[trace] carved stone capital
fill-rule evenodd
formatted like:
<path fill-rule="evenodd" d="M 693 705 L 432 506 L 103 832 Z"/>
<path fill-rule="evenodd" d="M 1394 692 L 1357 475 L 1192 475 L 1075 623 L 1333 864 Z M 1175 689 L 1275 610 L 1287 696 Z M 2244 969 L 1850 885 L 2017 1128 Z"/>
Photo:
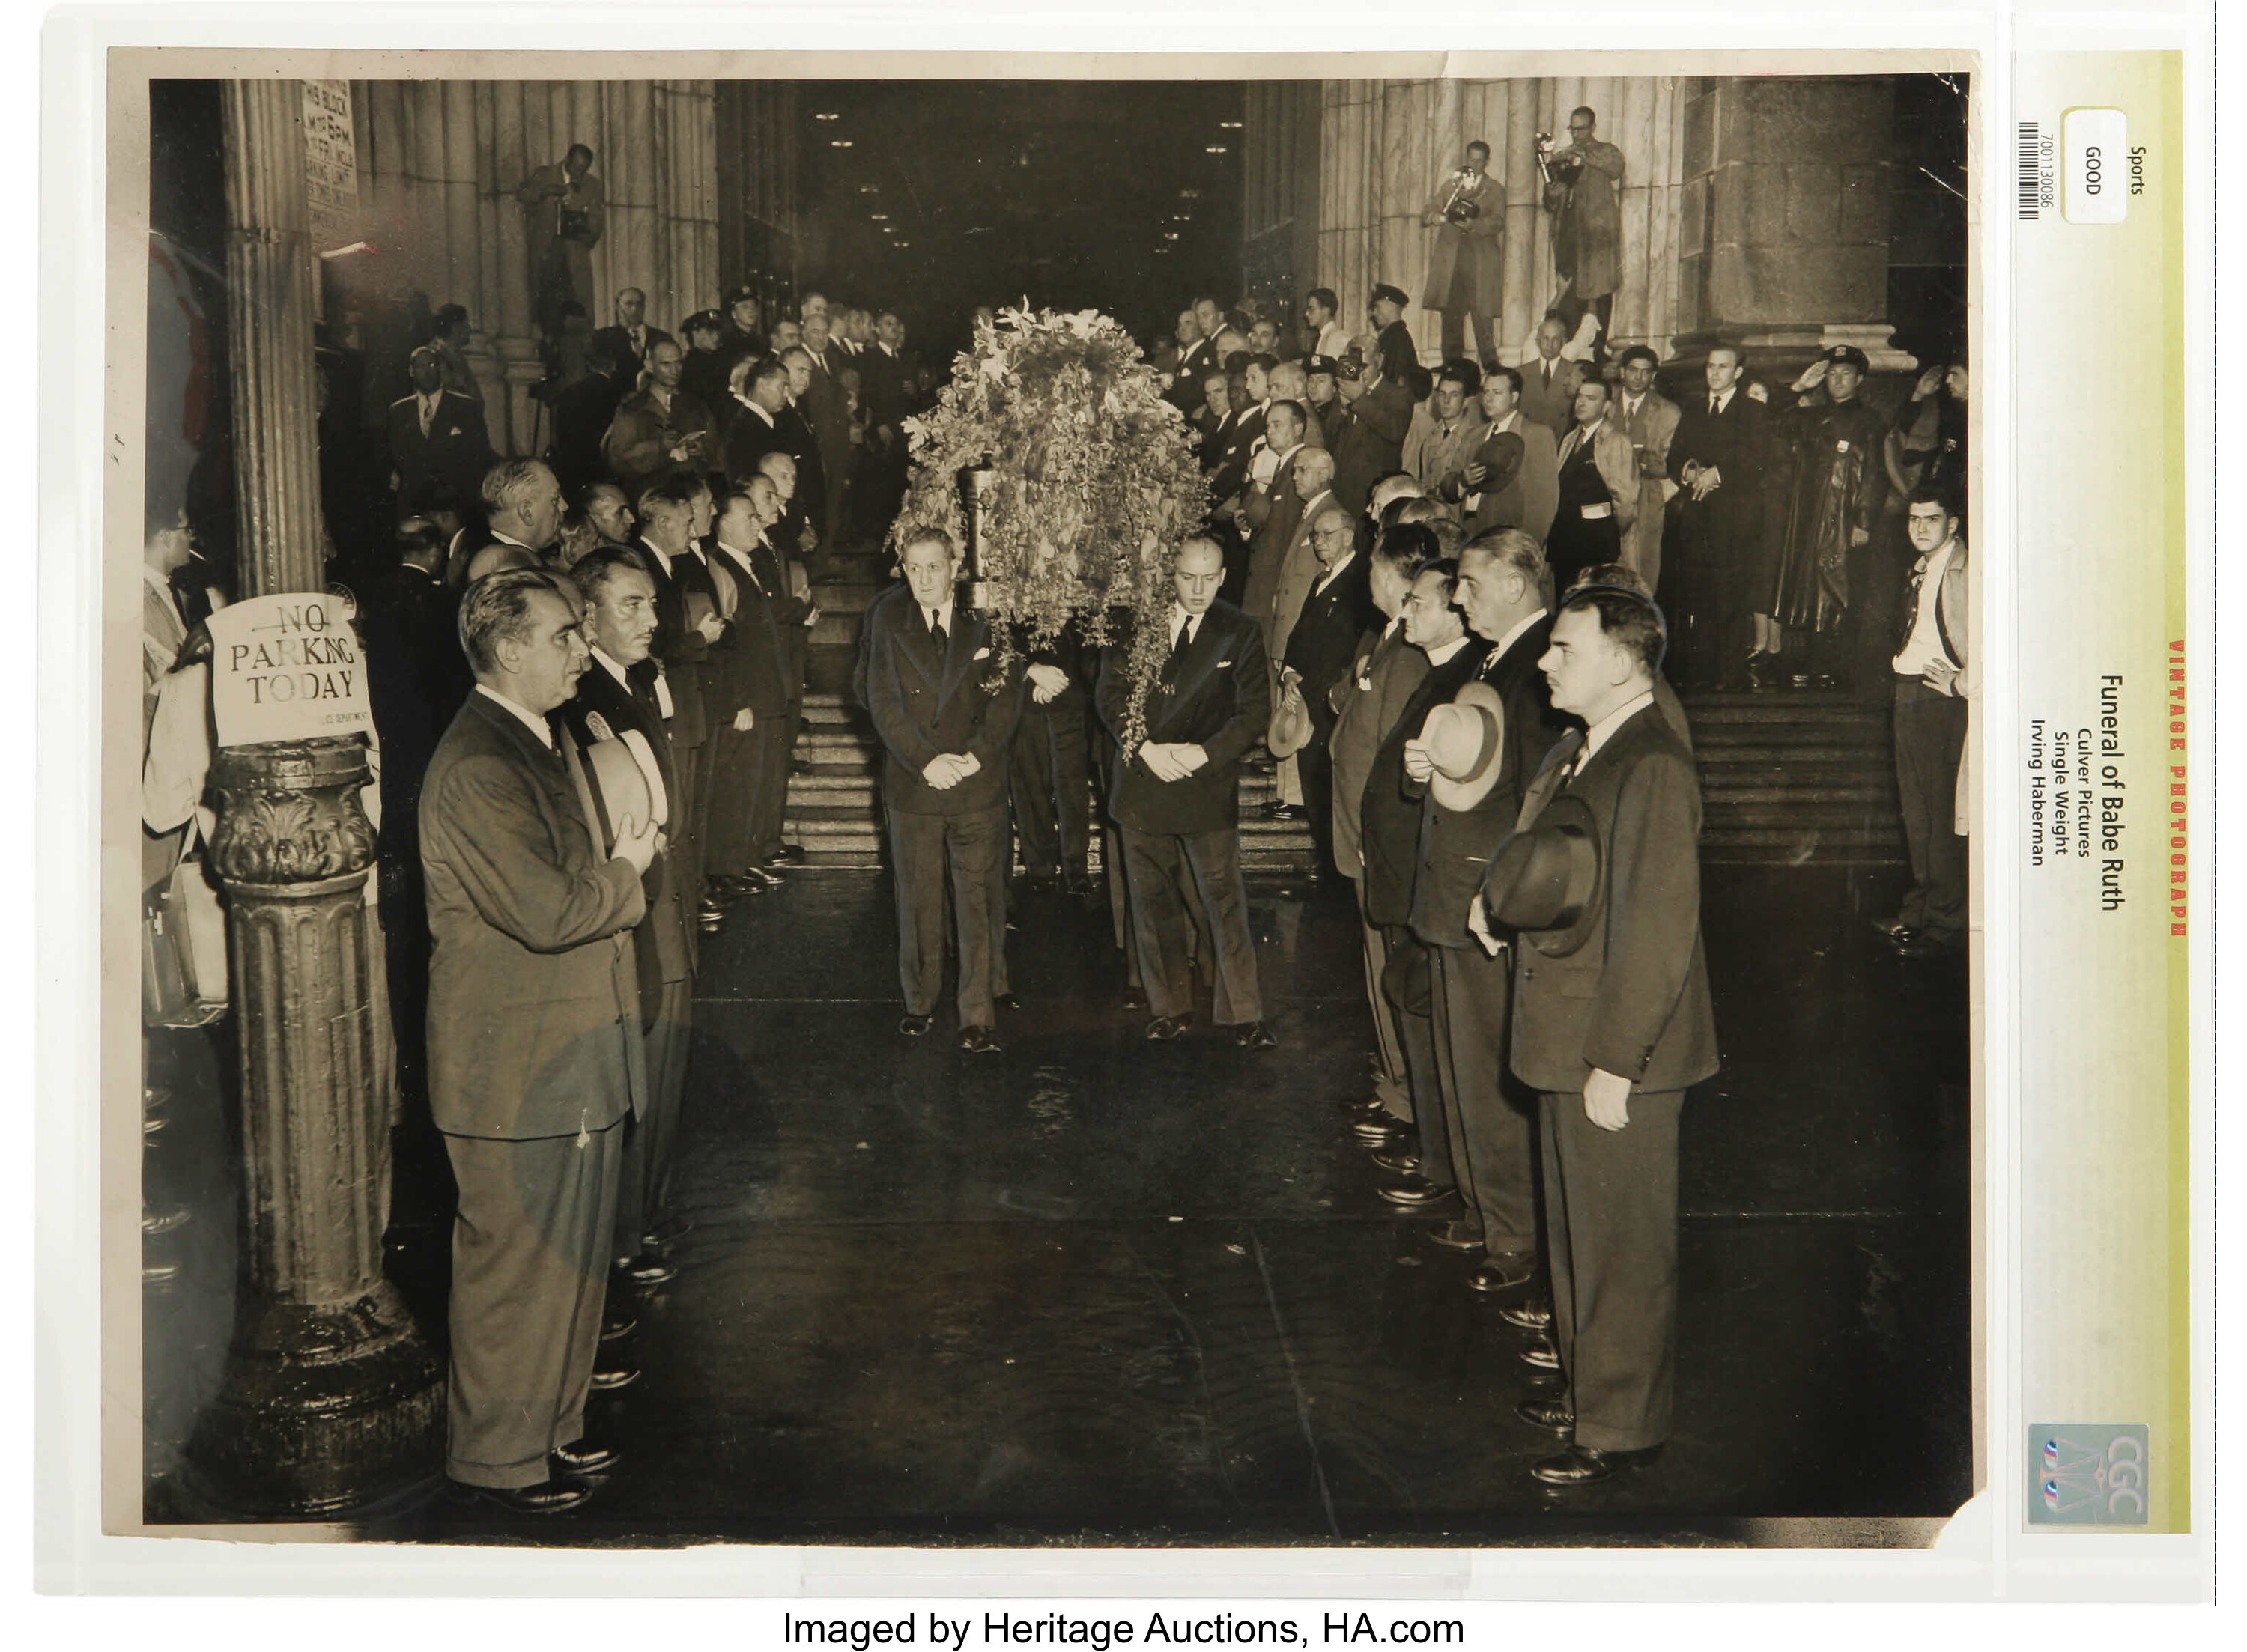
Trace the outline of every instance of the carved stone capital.
<path fill-rule="evenodd" d="M 316 883 L 365 872 L 373 862 L 377 834 L 360 805 L 359 794 L 369 779 L 365 747 L 357 737 L 263 744 L 222 750 L 213 762 L 212 782 L 221 803 L 210 849 L 211 867 L 228 883 L 268 885 Z"/>

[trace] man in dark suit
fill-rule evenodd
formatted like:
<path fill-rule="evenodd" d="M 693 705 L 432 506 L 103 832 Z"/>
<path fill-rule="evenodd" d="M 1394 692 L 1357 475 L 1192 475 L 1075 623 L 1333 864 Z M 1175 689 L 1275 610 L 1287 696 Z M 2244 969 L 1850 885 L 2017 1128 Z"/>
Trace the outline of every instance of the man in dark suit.
<path fill-rule="evenodd" d="M 736 894 L 779 881 L 767 867 L 776 857 L 789 769 L 784 738 L 788 708 L 786 625 L 790 624 L 789 597 L 768 554 L 758 555 L 773 492 L 769 481 L 757 477 L 746 490 L 730 495 L 717 519 L 714 564 L 727 572 L 734 600 L 724 638 L 714 647 L 705 707 L 711 727 L 706 864 L 708 874 Z"/>
<path fill-rule="evenodd" d="M 613 362 L 604 350 L 588 352 L 585 374 L 555 393 L 552 401 L 553 434 L 548 454 L 557 475 L 573 494 L 608 473 L 601 454 L 601 445 L 619 401 L 629 386 L 618 375 Z"/>
<path fill-rule="evenodd" d="M 1387 1150 L 1375 1163 L 1391 1176 L 1377 1191 L 1388 1203 L 1412 1211 L 1448 1209 L 1465 1171 L 1455 1161 L 1434 1034 L 1427 949 L 1410 927 L 1419 874 L 1422 802 L 1406 771 L 1406 747 L 1419 734 L 1431 708 L 1448 702 L 1481 663 L 1488 645 L 1467 632 L 1454 603 L 1458 564 L 1436 556 L 1436 536 L 1425 524 L 1408 522 L 1384 531 L 1382 545 L 1413 547 L 1417 570 L 1402 606 L 1405 638 L 1426 658 L 1430 666 L 1376 750 L 1361 797 L 1365 916 L 1383 935 L 1385 986 L 1398 1014 L 1417 1138 L 1393 1130 L 1376 1145 Z"/>
<path fill-rule="evenodd" d="M 812 541 L 802 549 L 833 549 L 833 530 L 826 513 L 827 492 L 823 462 L 809 411 L 815 369 L 809 354 L 798 344 L 775 352 L 788 371 L 789 388 L 789 405 L 776 416 L 783 448 L 796 462 L 798 474 L 797 499 Z"/>
<path fill-rule="evenodd" d="M 687 345 L 681 368 L 680 388 L 712 413 L 715 424 L 723 425 L 721 415 L 727 402 L 727 374 L 731 365 L 721 352 L 724 324 L 718 311 L 713 310 L 696 312 L 680 324 Z"/>
<path fill-rule="evenodd" d="M 711 650 L 725 633 L 716 590 L 707 568 L 692 547 L 696 489 L 691 478 L 673 478 L 644 492 L 638 503 L 640 534 L 637 545 L 653 588 L 657 628 L 652 645 L 673 705 L 667 727 L 678 786 L 669 830 L 686 888 L 699 892 L 706 873 L 704 845 L 698 827 L 708 775 L 709 722 L 705 682 L 711 672 Z M 722 907 L 698 897 L 697 917 L 707 930 L 722 923 Z"/>
<path fill-rule="evenodd" d="M 1661 617 L 1649 598 L 1629 590 L 1590 586 L 1564 599 L 1542 662 L 1554 707 L 1587 723 L 1556 744 L 1526 798 L 1519 826 L 1526 832 L 1563 797 L 1596 835 L 1596 870 L 1575 910 L 1519 918 L 1512 1069 L 1540 1094 L 1546 1224 L 1562 1396 L 1524 1401 L 1523 1418 L 1569 1439 L 1567 1450 L 1533 1466 L 1540 1483 L 1566 1487 L 1601 1480 L 1657 1448 L 1670 1430 L 1675 1348 L 1678 1119 L 1686 1089 L 1716 1073 L 1719 1061 L 1699 923 L 1699 792 L 1691 757 L 1654 705 L 1662 649 Z M 1492 881 L 1485 888 L 1485 915 L 1509 922 L 1508 894 Z"/>
<path fill-rule="evenodd" d="M 1323 874 L 1333 866 L 1331 771 L 1329 745 L 1335 717 L 1328 696 L 1351 662 L 1358 639 L 1371 622 L 1373 612 L 1366 556 L 1357 554 L 1354 536 L 1335 535 L 1315 540 L 1321 570 L 1287 634 L 1281 678 L 1281 698 L 1308 713 L 1311 737 L 1295 754 L 1298 777 Z"/>
<path fill-rule="evenodd" d="M 1468 930 L 1467 918 L 1492 854 L 1513 828 L 1527 784 L 1566 725 L 1552 708 L 1538 665 L 1547 648 L 1551 625 L 1543 597 L 1545 562 L 1536 541 L 1521 529 L 1500 529 L 1473 541 L 1461 553 L 1455 598 L 1471 629 L 1489 645 L 1472 679 L 1496 694 L 1505 716 L 1486 790 L 1470 807 L 1456 808 L 1431 783 L 1432 756 L 1424 741 L 1409 742 L 1404 754 L 1409 789 L 1422 795 L 1421 830 L 1411 926 L 1430 956 L 1431 1019 L 1451 1154 L 1465 1208 L 1444 1238 L 1461 1249 L 1481 1249 L 1485 1258 L 1469 1282 L 1479 1292 L 1510 1291 L 1532 1279 L 1536 1259 L 1534 1096 L 1514 1092 L 1506 1060 L 1511 997 L 1510 958 L 1487 951 Z M 1541 1328 L 1550 1311 L 1507 1308 Z"/>
<path fill-rule="evenodd" d="M 632 931 L 646 910 L 642 880 L 662 842 L 652 820 L 618 820 L 613 854 L 604 843 L 575 743 L 557 739 L 550 720 L 589 664 L 575 608 L 545 572 L 524 569 L 496 574 L 468 591 L 459 629 L 478 684 L 441 741 L 425 779 L 419 824 L 433 948 L 428 1036 L 431 1102 L 460 1189 L 453 1249 L 447 1474 L 457 1488 L 520 1512 L 550 1512 L 583 1504 L 588 1491 L 571 1476 L 605 1470 L 617 1454 L 584 1440 L 584 1413 L 596 1355 L 626 1116 L 644 1105 L 646 1086 Z"/>
<path fill-rule="evenodd" d="M 485 474 L 479 489 L 486 516 L 483 527 L 465 529 L 448 549 L 447 581 L 456 591 L 487 573 L 504 568 L 542 566 L 544 553 L 558 541 L 564 502 L 557 479 L 548 467 L 536 460 L 516 458 L 500 461 Z"/>
<path fill-rule="evenodd" d="M 643 290 L 629 286 L 618 291 L 615 302 L 617 322 L 593 332 L 590 348 L 604 352 L 616 364 L 622 379 L 628 387 L 633 385 L 656 342 L 674 342 L 669 333 L 645 322 L 646 300 Z"/>
<path fill-rule="evenodd" d="M 659 1285 L 673 1274 L 659 1247 L 670 1219 L 668 1198 L 690 1040 L 696 937 L 693 907 L 698 893 L 675 843 L 666 843 L 643 878 L 647 911 L 634 932 L 640 1021 L 648 1079 L 645 1103 L 626 1132 L 611 1253 L 627 1283 Z M 585 555 L 569 570 L 583 602 L 591 664 L 561 712 L 582 752 L 634 733 L 639 735 L 668 809 L 676 809 L 680 795 L 668 729 L 676 704 L 651 649 L 659 624 L 654 586 L 641 554 L 627 547 L 601 546 Z M 597 792 L 596 802 L 604 831 L 614 829 L 614 803 Z"/>
<path fill-rule="evenodd" d="M 780 427 L 780 419 L 788 404 L 789 373 L 781 362 L 768 358 L 736 368 L 741 376 L 741 395 L 727 397 L 732 409 L 724 435 L 719 466 L 730 486 L 739 488 L 758 472 L 759 461 L 768 453 L 786 451 L 786 439 Z"/>
<path fill-rule="evenodd" d="M 1347 408 L 1330 447 L 1335 458 L 1335 493 L 1353 514 L 1364 511 L 1374 481 L 1400 467 L 1403 443 L 1413 420 L 1414 400 L 1404 383 L 1384 369 L 1375 373 Z"/>
<path fill-rule="evenodd" d="M 436 352 L 426 345 L 412 352 L 408 367 L 415 390 L 389 405 L 386 423 L 392 460 L 392 488 L 401 501 L 419 501 L 433 486 L 441 493 L 471 496 L 494 459 L 481 403 L 442 388 L 441 365 Z"/>
<path fill-rule="evenodd" d="M 845 519 L 853 454 L 849 395 L 841 378 L 847 362 L 830 340 L 825 315 L 808 312 L 803 320 L 804 341 L 801 348 L 811 368 L 807 388 L 798 399 L 816 442 L 824 489 L 825 540 L 829 550 L 842 550 L 857 537 L 857 523 Z"/>
<path fill-rule="evenodd" d="M 1089 685 L 1080 625 L 1073 618 L 1051 642 L 1026 646 L 1028 696 L 1011 747 L 1009 790 L 1027 880 L 1035 884 L 1057 884 L 1070 895 L 1089 895 L 1090 772 L 1087 709 Z"/>
<path fill-rule="evenodd" d="M 1268 617 L 1278 585 L 1281 562 L 1296 533 L 1306 500 L 1296 485 L 1295 460 L 1304 447 L 1302 410 L 1298 403 L 1287 400 L 1275 402 L 1267 415 L 1268 475 L 1253 482 L 1243 500 L 1240 515 L 1249 528 L 1245 577 L 1238 602 L 1253 618 Z"/>
<path fill-rule="evenodd" d="M 931 1027 L 945 969 L 945 882 L 949 875 L 957 932 L 960 1045 L 973 1054 L 996 1050 L 995 1012 L 1007 993 L 1004 953 L 1007 750 L 1020 714 L 1022 686 L 1019 673 L 994 680 L 995 637 L 989 620 L 956 601 L 959 556 L 946 533 L 931 527 L 917 530 L 899 550 L 905 583 L 885 590 L 866 611 L 857 686 L 885 751 L 882 785 L 900 930 L 900 973 L 905 1011 L 898 1029 L 908 1036 L 924 1035 Z"/>
<path fill-rule="evenodd" d="M 1268 729 L 1271 701 L 1260 631 L 1249 618 L 1216 596 L 1224 576 L 1222 549 L 1206 535 L 1185 539 L 1173 569 L 1174 597 L 1167 619 L 1171 644 L 1159 678 L 1145 697 L 1144 735 L 1132 741 L 1130 649 L 1107 649 L 1096 698 L 1103 721 L 1117 743 L 1108 802 L 1121 831 L 1133 931 L 1151 1020 L 1147 1036 L 1158 1041 L 1178 1038 L 1192 1018 L 1189 891 L 1200 908 L 1216 975 L 1213 1019 L 1246 1048 L 1272 1048 L 1276 1041 L 1265 1028 L 1238 847 L 1238 780 L 1240 760 Z"/>
<path fill-rule="evenodd" d="M 1677 523 L 1656 587 L 1671 635 L 1669 676 L 1688 690 L 1745 686 L 1749 668 L 1748 622 L 1769 561 L 1766 550 L 1770 448 L 1767 406 L 1745 393 L 1741 351 L 1734 345 L 1711 345 L 1704 370 L 1707 393 L 1685 397 L 1668 452 L 1669 474 L 1680 488 L 1672 503 Z"/>
<path fill-rule="evenodd" d="M 1383 539 L 1368 554 L 1369 590 L 1379 625 L 1363 633 L 1351 670 L 1328 692 L 1335 721 L 1329 738 L 1334 857 L 1338 872 L 1351 880 L 1360 915 L 1367 993 L 1376 1029 L 1375 1088 L 1356 1127 L 1359 1138 L 1376 1147 L 1394 1147 L 1412 1122 L 1408 1069 L 1396 1009 L 1382 988 L 1387 952 L 1379 927 L 1365 916 L 1363 801 L 1372 761 L 1430 668 L 1428 658 L 1405 637 L 1402 609 L 1432 537 L 1417 534 Z"/>
<path fill-rule="evenodd" d="M 895 310 L 884 310 L 874 322 L 874 342 L 857 355 L 867 437 L 869 496 L 864 511 L 866 529 L 871 535 L 885 535 L 906 488 L 909 468 L 909 439 L 903 422 L 919 409 L 922 393 L 920 361 L 905 348 L 905 326 Z"/>

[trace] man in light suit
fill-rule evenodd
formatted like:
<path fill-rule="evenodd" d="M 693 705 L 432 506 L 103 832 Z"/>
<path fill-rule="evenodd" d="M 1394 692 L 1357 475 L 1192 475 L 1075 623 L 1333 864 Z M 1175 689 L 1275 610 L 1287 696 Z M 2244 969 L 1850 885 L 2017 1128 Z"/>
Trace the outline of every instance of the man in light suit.
<path fill-rule="evenodd" d="M 1559 440 L 1574 424 L 1574 393 L 1584 372 L 1583 364 L 1562 354 L 1571 338 L 1567 325 L 1550 313 L 1535 328 L 1533 350 L 1519 363 L 1522 381 L 1520 406 L 1529 420 L 1545 425 Z"/>
<path fill-rule="evenodd" d="M 1151 1010 L 1148 1038 L 1163 1042 L 1179 1037 L 1193 1017 L 1189 898 L 1199 906 L 1216 978 L 1213 1018 L 1244 1049 L 1270 1048 L 1277 1042 L 1265 1027 L 1238 845 L 1238 782 L 1240 761 L 1268 727 L 1271 701 L 1260 634 L 1246 616 L 1216 596 L 1224 575 L 1222 550 L 1207 536 L 1192 536 L 1179 549 L 1173 570 L 1174 598 L 1166 619 L 1171 644 L 1158 679 L 1146 693 L 1143 735 L 1132 739 L 1130 649 L 1106 649 L 1096 698 L 1102 720 L 1117 743 L 1107 804 L 1121 834 L 1138 962 Z"/>
<path fill-rule="evenodd" d="M 1560 445 L 1558 458 L 1559 506 L 1546 546 L 1557 590 L 1564 590 L 1587 566 L 1620 561 L 1622 536 L 1636 517 L 1642 481 L 1629 440 L 1614 421 L 1607 384 L 1588 377 L 1577 388 L 1575 422 Z"/>
<path fill-rule="evenodd" d="M 668 1202 L 691 1032 L 698 888 L 674 839 L 656 857 L 643 881 L 647 910 L 634 932 L 640 1021 L 648 1078 L 645 1104 L 626 1131 L 611 1253 L 628 1283 L 649 1286 L 666 1281 L 675 1271 L 661 1253 L 662 1240 L 675 1229 Z M 582 752 L 635 733 L 643 740 L 669 811 L 677 809 L 681 796 L 669 731 L 676 705 L 665 673 L 651 652 L 659 618 L 656 589 L 641 553 L 627 547 L 603 545 L 581 558 L 569 572 L 584 604 L 584 628 L 592 661 L 561 713 Z M 614 805 L 597 792 L 596 803 L 604 832 L 614 829 Z"/>
<path fill-rule="evenodd" d="M 1557 442 L 1552 429 L 1529 417 L 1519 406 L 1523 379 L 1519 369 L 1501 366 L 1487 371 L 1479 396 L 1485 423 L 1476 451 L 1463 474 L 1460 503 L 1471 532 L 1479 535 L 1499 528 L 1519 527 L 1542 543 L 1550 531 L 1558 504 Z M 1495 474 L 1482 454 L 1509 434 L 1520 442 L 1520 460 L 1510 478 Z"/>
<path fill-rule="evenodd" d="M 550 340 L 563 332 L 563 307 L 573 302 L 589 311 L 594 299 L 590 254 L 604 229 L 604 195 L 601 179 L 591 171 L 596 157 L 589 146 L 573 142 L 561 162 L 533 169 L 516 190 L 516 199 L 527 208 L 527 242 L 533 277 L 534 314 L 541 330 Z"/>
<path fill-rule="evenodd" d="M 604 843 L 576 744 L 557 738 L 550 719 L 590 664 L 575 607 L 546 572 L 519 569 L 482 578 L 464 595 L 459 631 L 478 684 L 439 743 L 424 780 L 419 825 L 433 949 L 427 1044 L 430 1101 L 459 1184 L 450 1303 L 451 1365 L 447 1472 L 458 1491 L 526 1514 L 576 1507 L 589 1493 L 573 1476 L 604 1471 L 617 1454 L 584 1440 L 584 1413 L 599 1332 L 626 1116 L 645 1105 L 646 1082 L 632 931 L 646 911 L 643 878 L 662 843 L 652 821 L 619 819 L 612 853 Z"/>
<path fill-rule="evenodd" d="M 1495 362 L 1499 344 L 1495 331 L 1501 311 L 1505 252 L 1506 202 L 1504 184 L 1488 175 L 1489 146 L 1479 139 L 1467 145 L 1462 165 L 1452 172 L 1429 199 L 1421 222 L 1434 232 L 1421 303 L 1441 314 L 1441 351 L 1447 361 L 1466 353 L 1467 320 L 1472 315 L 1479 330 L 1482 356 Z"/>
<path fill-rule="evenodd" d="M 1431 398 L 1417 408 L 1401 453 L 1402 468 L 1419 479 L 1428 496 L 1457 501 L 1466 468 L 1484 435 L 1483 423 L 1470 399 L 1479 388 L 1479 373 L 1472 362 L 1454 359 L 1447 361 L 1438 374 Z"/>
<path fill-rule="evenodd" d="M 959 553 L 942 529 L 917 529 L 898 549 L 905 583 L 885 590 L 865 611 L 857 695 L 868 708 L 885 754 L 882 785 L 900 932 L 900 974 L 905 1009 L 898 1031 L 910 1037 L 929 1031 L 945 969 L 945 884 L 948 873 L 957 933 L 960 1048 L 973 1054 L 996 1051 L 995 1010 L 1012 1005 L 1003 960 L 1008 749 L 1021 711 L 1022 677 L 1019 671 L 996 675 L 996 635 L 988 618 L 956 600 Z"/>
<path fill-rule="evenodd" d="M 1588 725 L 1560 740 L 1525 799 L 1519 827 L 1531 832 L 1548 810 L 1574 812 L 1595 836 L 1598 854 L 1588 882 L 1547 911 L 1523 913 L 1499 884 L 1510 855 L 1494 856 L 1479 919 L 1519 923 L 1511 1068 L 1539 1093 L 1544 1199 L 1561 1396 L 1520 1403 L 1523 1420 L 1567 1438 L 1567 1449 L 1533 1465 L 1538 1481 L 1562 1488 L 1594 1483 L 1651 1455 L 1671 1429 L 1676 1335 L 1677 1126 L 1686 1089 L 1715 1075 L 1719 1062 L 1699 919 L 1699 789 L 1691 758 L 1655 704 L 1663 644 L 1660 612 L 1643 593 L 1593 585 L 1564 599 L 1542 664 L 1554 707 Z"/>
<path fill-rule="evenodd" d="M 1619 360 L 1620 393 L 1615 399 L 1614 418 L 1631 443 L 1640 481 L 1636 513 L 1622 539 L 1621 561 L 1637 570 L 1650 590 L 1658 590 L 1666 506 L 1677 490 L 1669 475 L 1669 454 L 1681 417 L 1678 406 L 1653 387 L 1658 360 L 1651 348 L 1639 344 L 1624 350 Z"/>
<path fill-rule="evenodd" d="M 1485 1257 L 1468 1283 L 1485 1294 L 1512 1290 L 1532 1279 L 1536 1260 L 1534 1095 L 1517 1092 L 1506 1065 L 1512 960 L 1485 952 L 1469 932 L 1467 917 L 1492 854 L 1513 828 L 1526 787 L 1563 729 L 1538 667 L 1551 631 L 1542 590 L 1547 570 L 1540 548 L 1523 529 L 1508 528 L 1479 537 L 1462 550 L 1454 597 L 1470 628 L 1490 645 L 1469 680 L 1486 685 L 1505 708 L 1492 777 L 1479 802 L 1454 808 L 1429 782 L 1433 765 L 1428 748 L 1416 739 L 1404 747 L 1408 792 L 1422 799 L 1419 867 L 1414 887 L 1412 927 L 1430 958 L 1432 1031 L 1451 1155 L 1465 1209 L 1443 1237 L 1458 1247 L 1479 1249 Z M 1540 1329 L 1550 1311 L 1508 1306 L 1507 1317 Z"/>

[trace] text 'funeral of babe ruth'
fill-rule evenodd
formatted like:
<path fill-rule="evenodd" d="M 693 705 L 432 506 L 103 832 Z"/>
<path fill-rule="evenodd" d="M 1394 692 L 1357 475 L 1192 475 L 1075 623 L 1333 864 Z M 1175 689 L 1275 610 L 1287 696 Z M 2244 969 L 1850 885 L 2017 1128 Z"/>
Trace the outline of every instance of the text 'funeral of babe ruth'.
<path fill-rule="evenodd" d="M 2064 860 L 2097 863 L 2101 910 L 2116 911 L 2123 905 L 2125 813 L 2128 793 L 2121 732 L 2123 676 L 2111 672 L 2100 677 L 2097 714 L 2071 727 L 2056 719 L 2035 718 L 2029 721 L 2027 749 L 2029 864 L 2033 868 Z"/>

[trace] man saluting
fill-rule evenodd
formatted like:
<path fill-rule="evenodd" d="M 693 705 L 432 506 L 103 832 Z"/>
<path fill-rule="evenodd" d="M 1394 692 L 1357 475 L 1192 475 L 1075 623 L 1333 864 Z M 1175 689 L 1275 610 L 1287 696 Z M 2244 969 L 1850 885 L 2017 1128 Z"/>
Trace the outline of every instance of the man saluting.
<path fill-rule="evenodd" d="M 1276 1041 L 1264 1027 L 1238 846 L 1238 775 L 1240 760 L 1269 726 L 1270 693 L 1261 634 L 1246 615 L 1215 595 L 1224 577 L 1223 554 L 1216 540 L 1199 535 L 1185 539 L 1174 566 L 1168 657 L 1145 704 L 1145 737 L 1136 747 L 1124 745 L 1130 690 L 1127 648 L 1108 650 L 1097 693 L 1099 715 L 1118 743 L 1108 806 L 1121 831 L 1131 917 L 1151 1020 L 1147 1036 L 1158 1041 L 1178 1038 L 1191 1019 L 1192 980 L 1189 948 L 1194 928 L 1185 902 L 1198 902 L 1215 953 L 1215 1021 L 1234 1028 L 1235 1041 L 1245 1048 L 1273 1048 Z"/>
<path fill-rule="evenodd" d="M 584 1441 L 584 1411 L 597 1351 L 626 1115 L 641 1108 L 647 1090 L 632 930 L 646 910 L 642 880 L 662 842 L 652 822 L 621 819 L 612 855 L 598 841 L 596 811 L 575 741 L 557 737 L 548 716 L 569 699 L 591 661 L 575 608 L 544 571 L 511 569 L 472 584 L 463 598 L 458 630 L 477 684 L 438 745 L 425 777 L 419 825 L 433 949 L 427 1035 L 430 1098 L 460 1188 L 453 1251 L 447 1474 L 458 1490 L 521 1512 L 550 1512 L 580 1505 L 589 1493 L 573 1477 L 609 1468 L 617 1454 Z"/>

